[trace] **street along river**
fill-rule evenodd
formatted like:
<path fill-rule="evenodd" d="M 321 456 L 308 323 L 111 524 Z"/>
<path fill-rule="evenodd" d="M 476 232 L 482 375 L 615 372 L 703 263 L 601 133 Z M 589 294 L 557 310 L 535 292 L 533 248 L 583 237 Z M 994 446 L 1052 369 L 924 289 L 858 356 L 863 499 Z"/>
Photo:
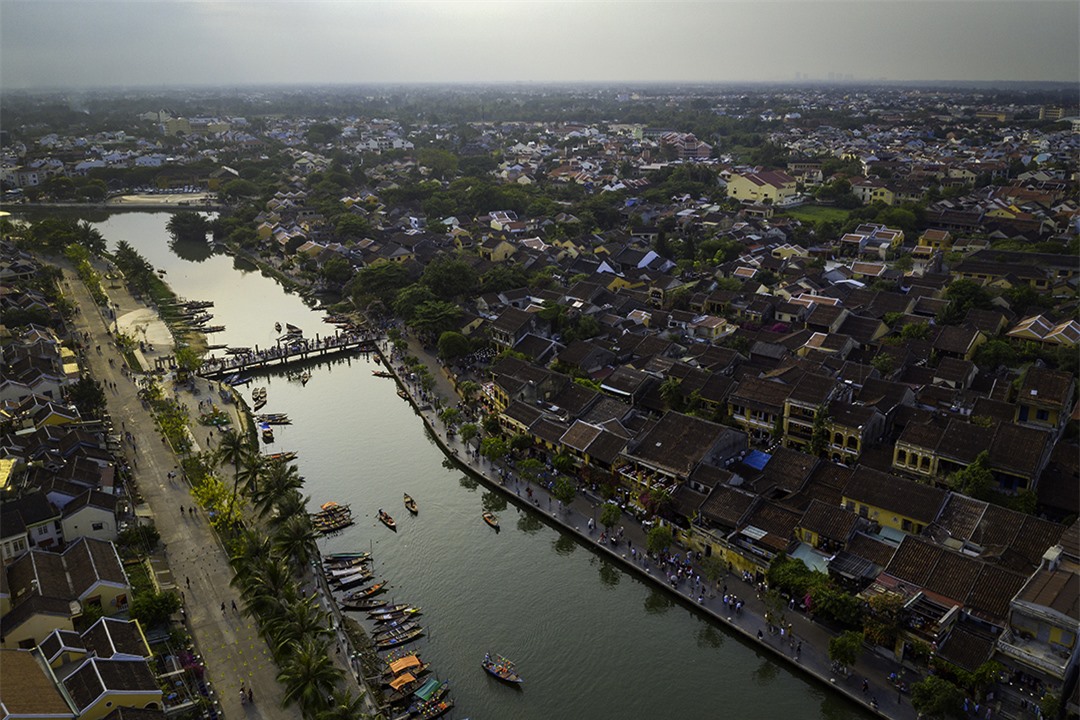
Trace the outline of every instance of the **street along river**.
<path fill-rule="evenodd" d="M 258 376 L 251 386 L 267 387 L 266 412 L 286 412 L 294 424 L 275 427 L 274 450 L 293 450 L 313 508 L 329 500 L 351 504 L 358 524 L 319 543 L 323 551 L 372 550 L 377 576 L 390 582 L 392 600 L 421 606 L 427 637 L 413 644 L 441 679 L 449 680 L 456 705 L 450 717 L 479 719 L 792 718 L 869 718 L 864 710 L 791 670 L 677 602 L 666 593 L 624 572 L 586 547 L 449 466 L 410 406 L 396 395 L 394 382 L 370 374 L 377 366 L 360 355 L 313 364 L 307 385 L 281 371 Z M 228 256 L 170 249 L 166 213 L 122 213 L 96 224 L 111 245 L 125 239 L 159 269 L 175 292 L 188 299 L 214 300 L 212 324 L 227 326 L 210 341 L 235 346 L 274 346 L 276 321 L 300 326 L 308 337 L 334 332 L 322 316 L 277 283 Z M 504 685 L 482 671 L 480 661 L 488 650 L 514 659 L 526 681 L 521 691 Z M 496 534 L 480 520 L 484 508 L 499 512 L 503 530 Z M 374 518 L 380 507 L 395 515 L 399 532 L 392 533 Z M 401 505 L 405 491 L 416 499 L 420 512 L 413 518 Z"/>

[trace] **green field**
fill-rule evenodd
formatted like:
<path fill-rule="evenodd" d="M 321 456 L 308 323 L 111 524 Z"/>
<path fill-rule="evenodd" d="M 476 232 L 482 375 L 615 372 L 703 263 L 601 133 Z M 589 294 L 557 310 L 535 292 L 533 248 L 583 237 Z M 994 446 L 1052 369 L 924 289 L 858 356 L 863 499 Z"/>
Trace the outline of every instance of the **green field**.
<path fill-rule="evenodd" d="M 830 221 L 840 223 L 844 223 L 850 215 L 850 211 L 840 208 L 808 205 L 792 209 L 783 211 L 782 215 L 788 216 L 807 223 L 816 223 L 820 221 Z"/>

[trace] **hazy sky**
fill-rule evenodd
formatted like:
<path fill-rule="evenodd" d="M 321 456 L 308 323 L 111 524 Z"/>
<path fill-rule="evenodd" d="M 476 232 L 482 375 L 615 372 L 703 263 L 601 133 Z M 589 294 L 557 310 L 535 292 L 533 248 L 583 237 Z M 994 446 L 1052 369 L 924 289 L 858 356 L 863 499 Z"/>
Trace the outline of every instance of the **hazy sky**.
<path fill-rule="evenodd" d="M 216 0 L 107 2 L 103 0 L 0 0 L 0 85 L 4 88 L 186 84 L 545 81 L 788 81 L 798 74 L 823 79 L 830 73 L 895 80 L 1043 80 L 1080 82 L 1080 2 L 1029 0 L 846 0 L 713 0 L 708 2 L 656 1 L 457 1 L 395 2 L 290 0 L 234 2 Z"/>

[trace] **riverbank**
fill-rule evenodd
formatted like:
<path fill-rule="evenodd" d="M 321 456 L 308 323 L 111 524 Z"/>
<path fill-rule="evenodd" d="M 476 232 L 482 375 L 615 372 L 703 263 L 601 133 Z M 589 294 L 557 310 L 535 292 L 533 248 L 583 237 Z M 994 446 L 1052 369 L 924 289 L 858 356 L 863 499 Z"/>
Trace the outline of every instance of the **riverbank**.
<path fill-rule="evenodd" d="M 512 467 L 494 464 L 472 452 L 457 436 L 448 434 L 438 418 L 439 406 L 454 406 L 457 396 L 439 361 L 414 340 L 410 340 L 409 352 L 422 360 L 436 380 L 434 388 L 426 393 L 407 377 L 398 357 L 387 342 L 377 348 L 384 366 L 391 370 L 429 434 L 451 462 L 502 495 L 517 507 L 538 514 L 549 524 L 573 536 L 581 544 L 678 600 L 684 607 L 713 621 L 755 648 L 770 653 L 775 660 L 837 692 L 876 715 L 897 720 L 915 720 L 918 716 L 907 697 L 898 693 L 889 682 L 889 675 L 900 670 L 898 663 L 864 651 L 847 677 L 836 674 L 828 657 L 828 642 L 835 634 L 799 612 L 787 617 L 791 630 L 783 636 L 772 633 L 765 617 L 767 610 L 755 587 L 732 573 L 717 582 L 715 587 L 685 579 L 676 587 L 669 581 L 668 574 L 643 552 L 647 545 L 646 530 L 626 515 L 617 546 L 600 542 L 600 531 L 596 528 L 600 501 L 580 494 L 564 509 L 541 483 L 531 483 L 517 476 Z M 722 602 L 724 595 L 733 595 L 743 602 L 740 612 Z M 701 576 L 701 569 L 695 565 L 696 575 Z M 904 676 L 909 685 L 914 678 Z"/>

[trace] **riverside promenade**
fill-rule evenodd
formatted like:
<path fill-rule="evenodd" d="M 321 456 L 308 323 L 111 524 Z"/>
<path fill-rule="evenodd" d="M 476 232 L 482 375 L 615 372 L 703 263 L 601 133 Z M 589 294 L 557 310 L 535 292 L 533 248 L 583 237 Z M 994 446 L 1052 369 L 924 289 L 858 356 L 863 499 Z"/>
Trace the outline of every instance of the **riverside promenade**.
<path fill-rule="evenodd" d="M 137 396 L 139 374 L 123 372 L 124 362 L 111 333 L 117 322 L 99 311 L 82 282 L 69 268 L 64 268 L 64 292 L 81 310 L 72 323 L 80 337 L 87 333 L 85 360 L 92 376 L 106 386 L 108 409 L 118 432 L 131 431 L 132 441 L 124 441 L 124 450 L 145 505 L 137 507 L 140 515 L 151 517 L 161 536 L 161 548 L 150 560 L 161 589 L 182 592 L 185 621 L 214 690 L 216 707 L 226 718 L 292 720 L 300 715 L 296 707 L 282 708 L 283 690 L 277 679 L 278 669 L 253 619 L 231 608 L 240 598 L 230 585 L 233 575 L 227 554 L 204 512 L 197 508 L 184 478 L 168 476 L 180 466 L 179 458 L 157 433 L 155 420 Z M 161 320 L 144 312 L 145 308 L 123 288 L 106 287 L 111 309 L 123 328 L 125 318 L 135 318 L 147 338 L 158 339 L 169 333 Z M 189 425 L 195 440 L 194 451 L 214 448 L 214 428 L 200 425 L 191 418 Z M 171 352 L 171 344 L 154 342 L 155 350 L 135 353 L 145 367 L 152 367 L 155 359 Z M 186 389 L 176 389 L 176 395 L 191 411 L 207 393 L 196 395 Z M 346 672 L 347 686 L 356 696 L 360 689 L 353 672 L 339 655 L 334 658 Z M 245 421 L 237 404 L 223 406 L 238 428 Z M 254 704 L 241 704 L 239 694 L 241 683 L 253 691 Z M 199 381 L 198 390 L 216 392 L 218 384 Z"/>
<path fill-rule="evenodd" d="M 689 610 L 708 617 L 762 653 L 844 695 L 870 713 L 896 720 L 917 720 L 918 714 L 911 705 L 909 695 L 902 695 L 890 684 L 889 675 L 902 671 L 898 663 L 864 649 L 847 678 L 834 672 L 828 656 L 828 643 L 835 633 L 801 613 L 789 612 L 785 620 L 791 624 L 795 645 L 788 636 L 771 635 L 764 617 L 767 610 L 754 585 L 745 581 L 735 572 L 719 580 L 713 588 L 705 580 L 699 588 L 684 579 L 676 589 L 655 562 L 645 560 L 643 550 L 647 547 L 646 530 L 627 514 L 623 518 L 623 533 L 618 544 L 600 543 L 599 499 L 579 494 L 569 506 L 562 508 L 541 483 L 528 483 L 509 468 L 478 456 L 455 435 L 450 437 L 438 416 L 439 406 L 454 406 L 459 397 L 437 358 L 410 335 L 408 350 L 428 367 L 436 384 L 426 394 L 403 374 L 388 342 L 378 345 L 387 367 L 391 368 L 431 435 L 454 462 L 506 496 L 521 512 L 538 512 L 551 524 L 574 535 L 581 543 L 623 568 L 669 592 Z M 738 615 L 722 603 L 722 589 L 724 585 L 745 604 Z M 909 686 L 918 679 L 910 669 L 901 676 Z"/>

